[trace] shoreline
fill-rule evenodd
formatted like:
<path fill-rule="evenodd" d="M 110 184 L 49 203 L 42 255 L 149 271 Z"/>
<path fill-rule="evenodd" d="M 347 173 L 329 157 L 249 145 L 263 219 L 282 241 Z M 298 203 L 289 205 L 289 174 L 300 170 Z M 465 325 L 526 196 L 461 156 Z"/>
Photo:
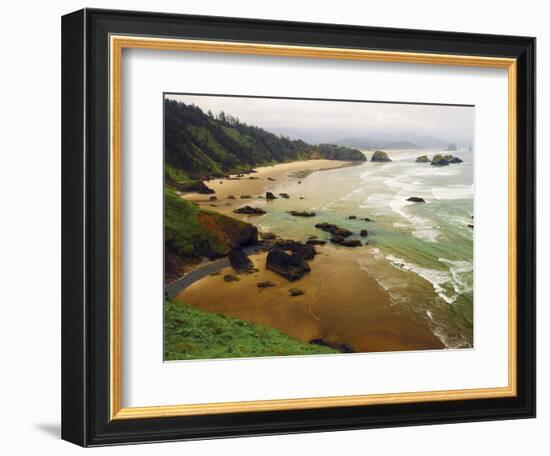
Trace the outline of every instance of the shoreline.
<path fill-rule="evenodd" d="M 222 277 L 226 274 L 236 274 L 230 266 L 223 267 L 217 275 L 208 275 L 191 284 L 177 294 L 175 299 L 204 311 L 220 313 L 249 322 L 275 328 L 299 340 L 308 343 L 316 339 L 321 339 L 333 344 L 344 344 L 352 348 L 354 352 L 379 352 L 445 348 L 442 342 L 424 325 L 399 313 L 391 306 L 389 294 L 367 273 L 359 269 L 354 261 L 350 261 L 350 251 L 328 245 L 319 247 L 317 256 L 309 262 L 311 271 L 299 280 L 291 282 L 265 267 L 266 252 L 250 255 L 250 259 L 257 271 L 238 275 L 239 281 L 226 283 Z M 257 283 L 267 281 L 274 283 L 274 287 L 260 288 Z M 303 295 L 292 297 L 289 291 L 294 288 L 301 290 Z"/>
<path fill-rule="evenodd" d="M 197 204 L 202 208 L 212 210 L 239 219 L 243 219 L 242 215 L 233 213 L 234 208 L 240 207 L 265 197 L 265 193 L 274 189 L 282 184 L 291 180 L 299 181 L 313 173 L 337 169 L 350 166 L 357 166 L 366 162 L 345 161 L 320 159 L 321 160 L 305 160 L 289 162 L 255 168 L 256 173 L 247 174 L 239 178 L 234 173 L 228 178 L 213 179 L 203 182 L 216 193 L 210 195 L 195 193 L 180 194 L 181 197 Z M 246 195 L 250 198 L 240 198 Z M 234 200 L 228 196 L 234 196 Z M 213 196 L 216 200 L 210 200 Z"/>
<path fill-rule="evenodd" d="M 425 321 L 420 321 L 412 315 L 405 315 L 391 305 L 390 295 L 371 274 L 359 267 L 354 249 L 328 245 L 316 247 L 319 254 L 309 262 L 312 271 L 293 283 L 265 268 L 266 252 L 251 253 L 249 257 L 258 271 L 237 275 L 238 281 L 227 283 L 222 279 L 225 274 L 235 274 L 226 258 L 203 264 L 200 273 L 189 272 L 174 282 L 181 281 L 182 288 L 173 290 L 177 300 L 204 311 L 217 312 L 253 323 L 273 327 L 303 342 L 319 339 L 335 344 L 345 344 L 357 352 L 382 352 L 446 348 L 442 341 L 432 332 Z M 181 197 L 199 204 L 202 208 L 249 221 L 250 217 L 234 214 L 233 209 L 263 201 L 257 194 L 276 190 L 289 182 L 296 182 L 314 172 L 350 166 L 353 162 L 338 162 L 337 166 L 330 160 L 312 160 L 286 163 L 258 168 L 258 172 L 239 179 L 217 179 L 206 184 L 215 191 L 216 200 L 210 200 L 210 195 L 186 194 Z M 291 288 L 297 288 L 304 292 L 302 296 L 290 297 Z M 275 283 L 276 287 L 260 288 L 256 284 L 268 281 Z M 275 232 L 279 239 L 293 239 L 292 235 Z M 361 247 L 361 255 L 365 254 L 368 247 Z M 244 194 L 252 198 L 239 199 Z M 227 195 L 234 195 L 236 199 L 228 199 Z"/>

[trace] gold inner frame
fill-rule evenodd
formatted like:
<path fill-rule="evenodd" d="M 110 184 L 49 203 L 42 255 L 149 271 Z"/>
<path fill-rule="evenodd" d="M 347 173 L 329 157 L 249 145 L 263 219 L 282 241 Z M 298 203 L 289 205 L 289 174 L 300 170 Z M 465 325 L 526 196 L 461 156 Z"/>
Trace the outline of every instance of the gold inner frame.
<path fill-rule="evenodd" d="M 517 171 L 516 164 L 517 76 L 517 59 L 476 56 L 415 53 L 280 45 L 125 36 L 111 35 L 110 40 L 110 267 L 110 408 L 111 419 L 131 419 L 264 411 L 319 408 L 433 401 L 511 397 L 517 395 L 517 339 L 516 330 L 517 308 L 516 271 L 517 265 L 516 187 Z M 121 141 L 122 51 L 129 48 L 158 50 L 263 55 L 322 59 L 357 60 L 495 68 L 507 69 L 508 73 L 508 306 L 508 385 L 504 387 L 416 392 L 288 399 L 140 407 L 122 407 L 121 401 L 122 393 L 122 340 L 121 336 L 122 320 L 121 280 L 122 276 L 121 235 L 122 231 L 121 182 Z"/>

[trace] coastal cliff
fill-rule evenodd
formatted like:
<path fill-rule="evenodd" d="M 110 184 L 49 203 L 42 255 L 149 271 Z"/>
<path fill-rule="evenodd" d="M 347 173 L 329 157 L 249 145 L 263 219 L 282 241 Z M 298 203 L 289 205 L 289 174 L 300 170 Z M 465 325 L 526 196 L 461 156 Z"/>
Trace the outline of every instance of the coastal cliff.
<path fill-rule="evenodd" d="M 222 111 L 216 117 L 211 113 L 205 113 L 199 107 L 168 99 L 165 102 L 165 154 L 166 172 L 169 176 L 168 185 L 175 182 L 185 183 L 189 180 L 202 180 L 214 177 L 222 177 L 227 174 L 250 171 L 255 166 L 286 162 L 298 160 L 321 159 L 355 161 L 366 161 L 364 154 L 360 150 L 329 144 L 312 145 L 300 140 L 294 140 L 274 134 L 258 127 L 248 125 Z"/>
<path fill-rule="evenodd" d="M 195 204 L 181 198 L 171 189 L 165 189 L 165 281 L 168 282 L 177 278 L 191 266 L 204 258 L 212 259 L 227 256 L 231 248 L 255 244 L 258 239 L 258 231 L 256 227 L 248 223 L 214 212 L 201 209 Z"/>

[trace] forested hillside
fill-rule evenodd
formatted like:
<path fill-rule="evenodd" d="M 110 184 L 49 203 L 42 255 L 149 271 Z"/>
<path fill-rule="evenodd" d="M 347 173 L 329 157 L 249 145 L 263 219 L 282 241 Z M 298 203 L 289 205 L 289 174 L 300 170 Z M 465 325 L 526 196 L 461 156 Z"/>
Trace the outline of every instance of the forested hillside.
<path fill-rule="evenodd" d="M 169 183 L 174 180 L 180 182 L 186 179 L 205 179 L 248 170 L 256 166 L 296 160 L 322 158 L 334 160 L 364 161 L 365 157 L 359 150 L 328 144 L 312 145 L 300 140 L 292 140 L 276 135 L 256 126 L 250 126 L 223 112 L 215 116 L 211 113 L 204 113 L 199 107 L 172 100 L 165 99 L 165 163 Z"/>

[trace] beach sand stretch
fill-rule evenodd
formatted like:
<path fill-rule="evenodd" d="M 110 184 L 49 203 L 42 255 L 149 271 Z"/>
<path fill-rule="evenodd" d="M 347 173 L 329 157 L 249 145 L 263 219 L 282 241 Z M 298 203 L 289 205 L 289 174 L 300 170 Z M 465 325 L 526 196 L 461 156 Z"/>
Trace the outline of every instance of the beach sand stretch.
<path fill-rule="evenodd" d="M 440 349 L 446 346 L 433 333 L 424 320 L 391 304 L 390 296 L 368 272 L 358 266 L 357 250 L 328 244 L 315 247 L 318 253 L 309 263 L 312 270 L 299 280 L 292 282 L 265 268 L 266 251 L 249 256 L 257 270 L 251 273 L 237 275 L 240 280 L 228 283 L 224 279 L 225 274 L 236 274 L 231 267 L 226 267 L 189 285 L 178 294 L 176 299 L 205 311 L 218 312 L 250 322 L 276 328 L 304 342 L 321 339 L 335 346 L 344 346 L 355 352 L 371 352 L 409 350 Z M 196 202 L 199 206 L 256 224 L 261 219 L 233 213 L 236 208 L 261 202 L 268 190 L 278 196 L 277 189 L 290 181 L 297 183 L 307 178 L 308 173 L 353 165 L 354 163 L 326 160 L 312 160 L 287 163 L 257 168 L 257 172 L 236 178 L 211 180 L 205 183 L 215 191 L 215 201 L 210 195 L 186 194 L 181 197 Z M 274 232 L 282 239 L 293 239 L 291 231 L 287 233 Z M 259 288 L 257 283 L 270 281 L 275 285 L 268 288 Z M 293 297 L 289 290 L 298 288 L 303 294 Z M 366 245 L 359 248 L 363 256 L 372 248 Z M 297 200 L 300 196 L 299 192 L 290 196 Z M 243 195 L 251 197 L 242 200 Z"/>

